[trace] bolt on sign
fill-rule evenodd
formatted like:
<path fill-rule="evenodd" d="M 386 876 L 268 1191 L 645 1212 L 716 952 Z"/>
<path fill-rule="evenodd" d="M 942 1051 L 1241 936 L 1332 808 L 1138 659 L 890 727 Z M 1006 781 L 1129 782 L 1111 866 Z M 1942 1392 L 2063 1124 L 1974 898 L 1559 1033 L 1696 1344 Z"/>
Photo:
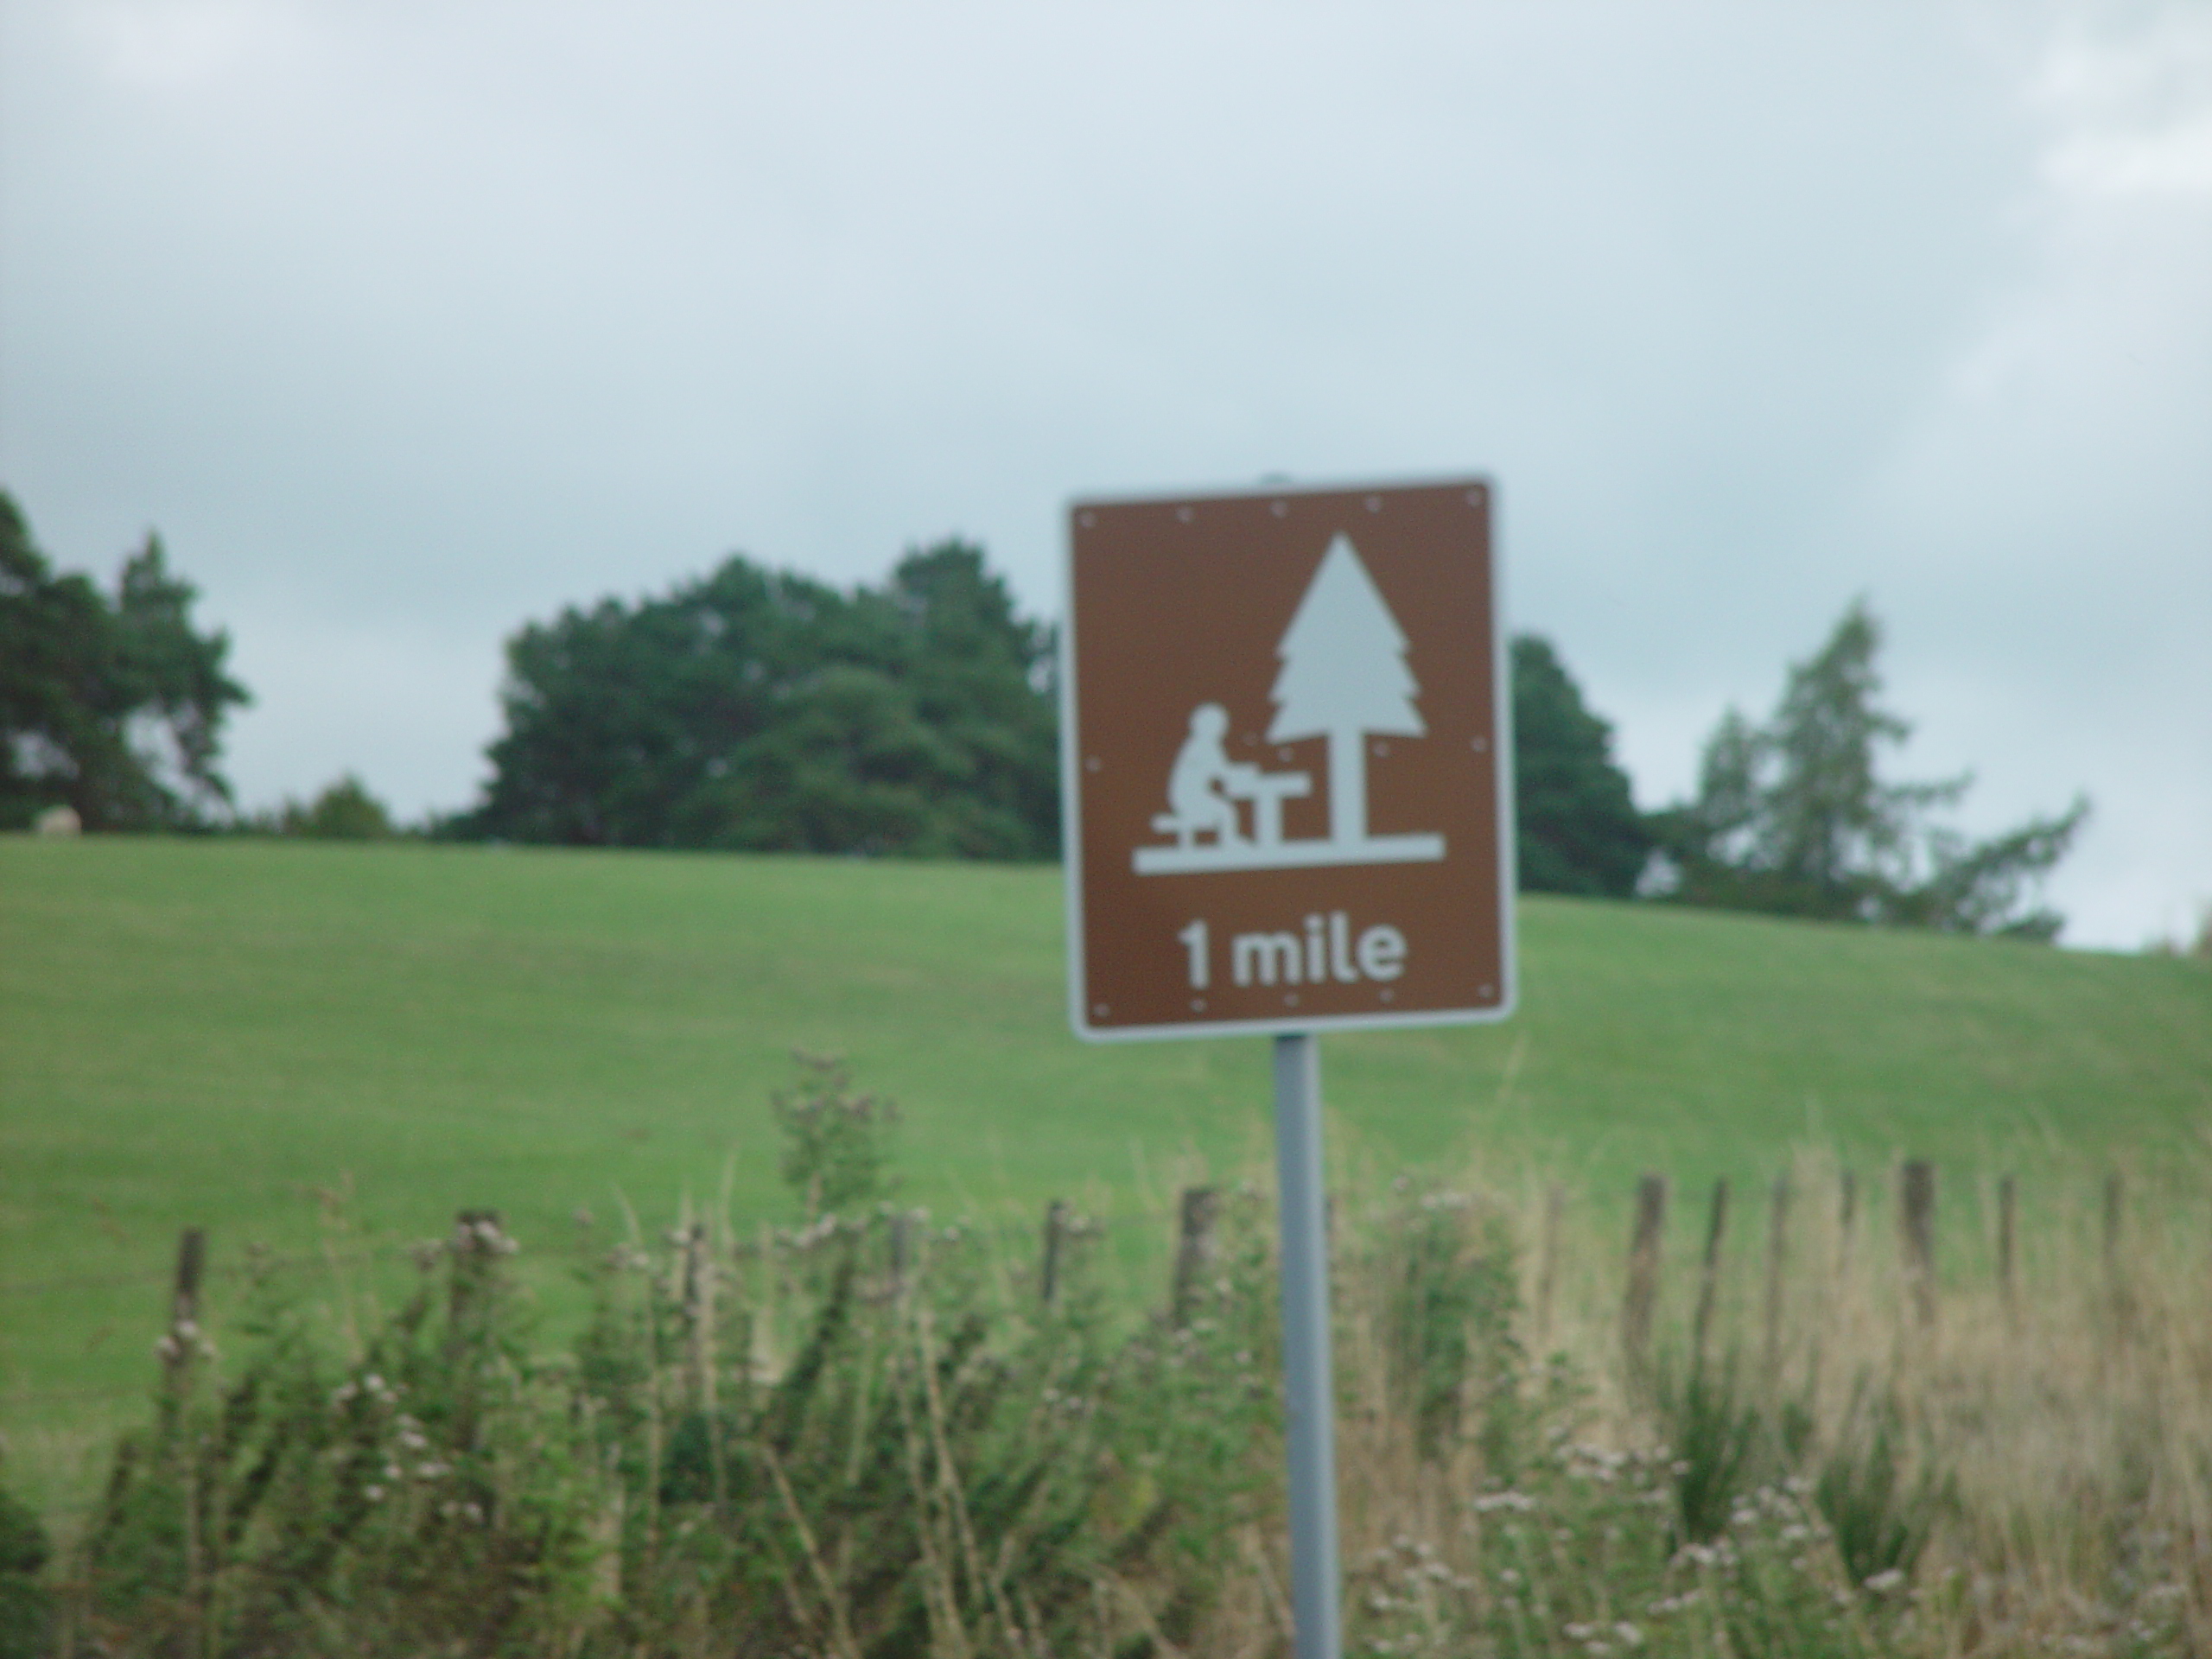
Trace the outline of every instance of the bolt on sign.
<path fill-rule="evenodd" d="M 1497 1020 L 1513 1005 L 1512 871 L 1503 657 L 1485 480 L 1363 489 L 1279 490 L 1199 498 L 1077 502 L 1070 510 L 1070 613 L 1063 643 L 1064 767 L 1072 1020 L 1078 1034 L 1097 1039 Z"/>

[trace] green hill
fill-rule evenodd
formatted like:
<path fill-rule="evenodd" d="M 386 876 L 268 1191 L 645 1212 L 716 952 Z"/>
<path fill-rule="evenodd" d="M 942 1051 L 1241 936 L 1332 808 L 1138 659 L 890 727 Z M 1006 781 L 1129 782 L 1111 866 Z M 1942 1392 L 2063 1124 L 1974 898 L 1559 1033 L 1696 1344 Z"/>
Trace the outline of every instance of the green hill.
<path fill-rule="evenodd" d="M 1266 1154 L 1268 1066 L 1258 1039 L 1086 1047 L 1065 1027 L 1058 873 L 1042 868 L 226 841 L 0 838 L 0 1422 L 31 1463 L 142 1391 L 163 1298 L 158 1276 L 181 1225 L 207 1225 L 219 1268 L 260 1240 L 288 1256 L 435 1236 L 462 1205 L 496 1205 L 527 1245 L 557 1243 L 579 1206 L 664 1223 L 682 1191 L 713 1201 L 727 1183 L 739 1215 L 782 1213 L 766 1094 L 791 1077 L 791 1050 L 835 1053 L 900 1103 L 906 1194 L 938 1208 L 1031 1217 L 1053 1195 L 1108 1214 L 1147 1211 L 1198 1163 L 1232 1172 Z M 2212 1110 L 2212 975 L 2188 963 L 1624 905 L 1532 899 L 1522 910 L 1522 1011 L 1505 1026 L 1330 1038 L 1323 1068 L 1338 1142 L 1380 1164 L 1478 1156 L 1496 1167 L 1544 1167 L 1608 1205 L 1647 1166 L 1687 1181 L 1764 1176 L 1808 1138 L 1872 1173 L 1903 1151 L 1933 1155 L 1959 1174 L 2121 1148 L 2149 1173 L 2194 1147 Z M 317 1193 L 351 1187 L 345 1235 L 319 1232 Z"/>

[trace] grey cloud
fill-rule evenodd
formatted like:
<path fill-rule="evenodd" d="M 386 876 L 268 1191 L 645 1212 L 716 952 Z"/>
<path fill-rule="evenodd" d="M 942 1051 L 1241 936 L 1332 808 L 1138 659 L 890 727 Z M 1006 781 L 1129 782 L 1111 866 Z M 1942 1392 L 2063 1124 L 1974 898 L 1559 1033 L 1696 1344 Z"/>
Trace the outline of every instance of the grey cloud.
<path fill-rule="evenodd" d="M 1703 728 L 1728 699 L 1758 707 L 1855 592 L 1892 620 L 1897 700 L 1922 721 L 1916 760 L 1977 763 L 1986 817 L 2094 791 L 2106 809 L 2064 884 L 2081 938 L 2131 944 L 2212 879 L 2212 768 L 2204 734 L 2212 350 L 2200 296 L 2212 270 L 2207 28 L 2186 8 L 1135 5 L 1083 16 L 1030 7 L 420 6 L 13 0 L 0 119 L 0 471 L 58 555 L 104 564 L 153 521 L 237 633 L 262 706 L 239 726 L 233 768 L 249 798 L 310 788 L 350 764 L 408 810 L 462 799 L 492 732 L 499 637 L 562 603 L 659 586 L 735 548 L 845 581 L 880 574 L 905 543 L 957 528 L 986 539 L 1033 606 L 1058 606 L 1058 505 L 1073 492 L 1484 467 L 1501 480 L 1516 617 L 1553 633 L 1620 730 L 1647 802 L 1683 786 Z"/>

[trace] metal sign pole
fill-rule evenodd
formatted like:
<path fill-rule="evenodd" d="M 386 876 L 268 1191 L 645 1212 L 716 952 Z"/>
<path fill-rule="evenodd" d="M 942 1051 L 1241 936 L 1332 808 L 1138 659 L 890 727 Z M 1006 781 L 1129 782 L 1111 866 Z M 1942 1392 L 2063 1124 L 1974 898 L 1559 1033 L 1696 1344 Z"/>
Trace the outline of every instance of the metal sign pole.
<path fill-rule="evenodd" d="M 1310 1033 L 1281 1034 L 1274 1039 L 1274 1078 L 1281 1240 L 1281 1296 L 1296 1659 L 1341 1659 L 1341 1592 L 1338 1560 L 1328 1258 L 1317 1039 Z"/>

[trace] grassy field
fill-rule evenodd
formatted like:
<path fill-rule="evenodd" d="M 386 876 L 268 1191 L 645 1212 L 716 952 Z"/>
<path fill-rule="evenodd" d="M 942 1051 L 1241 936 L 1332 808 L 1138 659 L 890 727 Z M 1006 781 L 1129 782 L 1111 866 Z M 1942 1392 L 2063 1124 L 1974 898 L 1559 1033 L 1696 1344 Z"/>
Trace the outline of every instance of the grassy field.
<path fill-rule="evenodd" d="M 1268 1065 L 1258 1040 L 1088 1048 L 1065 1030 L 1057 870 L 835 861 L 261 842 L 0 838 L 0 1421 L 35 1479 L 143 1396 L 176 1229 L 207 1225 L 219 1268 L 257 1240 L 289 1256 L 385 1246 L 442 1232 L 460 1205 L 498 1205 L 526 1243 L 559 1236 L 579 1206 L 613 1214 L 625 1196 L 654 1227 L 684 1191 L 744 1216 L 783 1212 L 766 1095 L 791 1077 L 792 1048 L 834 1053 L 901 1104 L 906 1195 L 941 1209 L 1028 1216 L 1063 1195 L 1107 1217 L 1151 1218 L 1191 1169 L 1238 1170 L 1265 1155 Z M 2124 1163 L 2148 1183 L 2202 1154 L 2212 1111 L 2212 975 L 2191 964 L 1634 906 L 1534 900 L 1522 912 L 1522 1012 L 1503 1027 L 1332 1038 L 1324 1070 L 1338 1150 L 1379 1166 L 1473 1159 L 1495 1171 L 1545 1170 L 1605 1209 L 1647 1167 L 1686 1182 L 1764 1177 L 1810 1141 L 1872 1178 L 1904 1152 L 1938 1159 L 1949 1193 L 1978 1190 L 1997 1169 Z"/>

